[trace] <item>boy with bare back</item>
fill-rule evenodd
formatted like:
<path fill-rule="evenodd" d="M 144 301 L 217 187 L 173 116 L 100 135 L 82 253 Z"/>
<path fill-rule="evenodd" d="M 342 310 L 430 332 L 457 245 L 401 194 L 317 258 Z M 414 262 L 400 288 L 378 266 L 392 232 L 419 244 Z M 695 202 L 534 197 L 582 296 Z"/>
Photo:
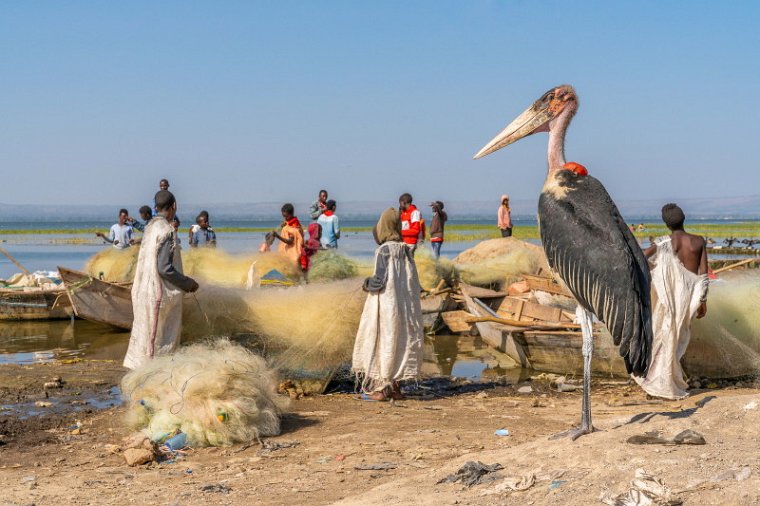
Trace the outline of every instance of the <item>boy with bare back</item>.
<path fill-rule="evenodd" d="M 652 318 L 654 334 L 651 363 L 646 378 L 634 378 L 650 396 L 672 399 L 678 399 L 688 396 L 688 386 L 684 379 L 680 362 L 688 346 L 692 318 L 703 318 L 707 311 L 706 301 L 708 288 L 706 243 L 702 237 L 687 233 L 684 229 L 685 215 L 678 205 L 670 203 L 662 207 L 662 218 L 672 234 L 655 239 L 652 245 L 644 251 L 652 266 Z"/>

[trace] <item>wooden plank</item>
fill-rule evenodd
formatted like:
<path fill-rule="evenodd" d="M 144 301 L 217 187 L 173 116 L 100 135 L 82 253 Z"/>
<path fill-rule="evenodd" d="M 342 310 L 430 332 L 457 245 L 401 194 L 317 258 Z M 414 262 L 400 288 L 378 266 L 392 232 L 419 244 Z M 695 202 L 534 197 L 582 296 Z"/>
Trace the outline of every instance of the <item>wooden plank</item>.
<path fill-rule="evenodd" d="M 473 286 L 462 282 L 460 284 L 460 288 L 463 294 L 473 298 L 483 299 L 486 298 L 493 298 L 504 297 L 509 294 L 505 292 L 499 292 L 492 290 L 484 288 Z"/>
<path fill-rule="evenodd" d="M 515 342 L 514 336 L 522 330 L 518 327 L 512 327 L 487 321 L 475 323 L 484 342 L 500 351 L 505 353 L 518 363 L 521 367 L 530 368 L 531 364 L 521 346 Z M 485 316 L 498 317 L 498 315 L 487 305 L 478 299 L 469 296 L 465 294 L 465 299 L 468 310 L 475 316 Z"/>
<path fill-rule="evenodd" d="M 554 322 L 558 322 L 567 319 L 564 315 L 561 308 L 544 305 L 533 301 L 527 301 L 514 297 L 505 297 L 496 311 L 500 316 L 516 320 L 537 320 Z"/>
<path fill-rule="evenodd" d="M 452 311 L 442 312 L 441 317 L 443 321 L 450 330 L 455 333 L 468 332 L 471 330 L 472 324 L 465 321 L 473 316 L 466 311 L 460 310 Z"/>
<path fill-rule="evenodd" d="M 531 289 L 539 290 L 554 294 L 562 295 L 574 298 L 572 294 L 552 278 L 550 278 L 525 274 L 523 277 L 528 283 Z"/>

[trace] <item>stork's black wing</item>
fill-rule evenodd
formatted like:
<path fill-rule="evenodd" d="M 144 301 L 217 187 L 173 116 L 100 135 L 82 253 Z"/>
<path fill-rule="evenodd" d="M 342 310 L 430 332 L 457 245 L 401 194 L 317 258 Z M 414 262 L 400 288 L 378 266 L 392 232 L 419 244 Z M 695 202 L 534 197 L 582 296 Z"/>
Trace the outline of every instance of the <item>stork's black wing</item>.
<path fill-rule="evenodd" d="M 559 187 L 567 192 L 543 192 L 539 201 L 540 234 L 549 264 L 560 276 L 581 305 L 592 312 L 606 325 L 625 362 L 628 372 L 641 376 L 645 376 L 649 366 L 652 342 L 649 269 L 642 251 L 606 190 L 598 180 L 590 176 L 577 176 L 570 171 L 560 171 L 564 174 L 558 175 Z"/>

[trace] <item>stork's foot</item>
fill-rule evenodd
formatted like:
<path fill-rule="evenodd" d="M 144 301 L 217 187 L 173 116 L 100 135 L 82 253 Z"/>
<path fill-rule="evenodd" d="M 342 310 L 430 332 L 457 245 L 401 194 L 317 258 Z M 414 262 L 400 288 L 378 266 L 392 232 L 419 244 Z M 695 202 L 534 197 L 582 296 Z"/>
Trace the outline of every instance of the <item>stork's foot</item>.
<path fill-rule="evenodd" d="M 590 434 L 594 432 L 599 432 L 599 430 L 592 426 L 587 427 L 579 426 L 553 435 L 548 438 L 551 440 L 562 439 L 560 438 L 569 437 L 573 441 L 584 435 Z"/>

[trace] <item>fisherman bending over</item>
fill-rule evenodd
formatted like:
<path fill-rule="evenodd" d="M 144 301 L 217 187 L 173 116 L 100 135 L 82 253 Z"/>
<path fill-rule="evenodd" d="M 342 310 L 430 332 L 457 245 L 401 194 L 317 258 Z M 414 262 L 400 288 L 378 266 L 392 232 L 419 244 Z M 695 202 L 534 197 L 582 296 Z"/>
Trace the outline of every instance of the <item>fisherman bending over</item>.
<path fill-rule="evenodd" d="M 659 237 L 644 252 L 652 265 L 652 289 L 653 327 L 654 333 L 652 359 L 646 378 L 633 377 L 649 395 L 669 399 L 678 399 L 688 396 L 688 385 L 684 379 L 680 362 L 689 344 L 692 319 L 705 317 L 707 309 L 706 301 L 708 289 L 707 271 L 708 267 L 705 241 L 702 237 L 687 233 L 684 228 L 685 215 L 678 205 L 670 203 L 662 207 L 662 218 L 672 235 Z"/>
<path fill-rule="evenodd" d="M 172 353 L 179 344 L 182 319 L 182 306 L 183 292 L 196 292 L 199 283 L 183 274 L 180 254 L 172 221 L 176 214 L 177 206 L 172 192 L 162 190 L 155 195 L 155 202 L 158 215 L 146 225 L 141 248 L 139 252 L 133 285 L 131 292 L 134 317 L 129 345 L 124 361 L 124 366 L 131 369 L 138 367 L 155 356 Z"/>

